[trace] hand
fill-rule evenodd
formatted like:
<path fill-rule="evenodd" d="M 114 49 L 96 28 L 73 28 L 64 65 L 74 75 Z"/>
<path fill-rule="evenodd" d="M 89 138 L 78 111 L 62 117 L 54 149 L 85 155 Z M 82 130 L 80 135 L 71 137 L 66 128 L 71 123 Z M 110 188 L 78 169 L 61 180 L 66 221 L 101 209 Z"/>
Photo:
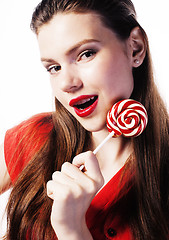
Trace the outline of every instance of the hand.
<path fill-rule="evenodd" d="M 85 215 L 88 208 L 93 198 L 98 191 L 102 186 L 104 182 L 99 166 L 98 161 L 94 154 L 90 151 L 88 152 L 82 153 L 75 157 L 72 164 L 67 162 L 62 165 L 61 172 L 57 171 L 52 175 L 52 180 L 47 183 L 47 192 L 48 196 L 54 200 L 51 215 L 51 223 L 56 234 L 59 240 L 63 239 L 84 240 L 88 240 L 92 238 L 86 225 L 85 219 Z M 85 167 L 85 171 L 84 173 L 79 170 L 79 167 L 83 164 Z"/>

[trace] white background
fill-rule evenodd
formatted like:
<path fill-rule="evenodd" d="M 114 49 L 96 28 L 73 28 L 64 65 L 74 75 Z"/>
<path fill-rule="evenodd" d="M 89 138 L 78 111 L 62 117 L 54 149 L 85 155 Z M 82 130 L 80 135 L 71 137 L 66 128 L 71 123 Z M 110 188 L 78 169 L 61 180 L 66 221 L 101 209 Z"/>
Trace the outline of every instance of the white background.
<path fill-rule="evenodd" d="M 48 76 L 46 72 L 41 65 L 39 58 L 39 52 L 35 36 L 31 31 L 29 27 L 32 12 L 39 0 L 7 0 L 0 0 L 0 8 L 1 12 L 0 17 L 0 68 L 1 66 L 0 76 L 0 142 L 2 142 L 6 130 L 14 125 L 36 113 L 47 111 L 54 109 L 53 99 L 50 87 Z M 148 34 L 155 72 L 156 82 L 163 97 L 168 107 L 169 105 L 169 96 L 168 92 L 169 84 L 169 78 L 168 74 L 169 64 L 169 34 L 168 25 L 169 21 L 168 8 L 168 0 L 155 1 L 153 0 L 133 0 L 138 16 L 139 21 Z M 0 237 L 4 232 L 6 223 L 5 218 L 3 222 L 1 220 L 9 193 L 8 192 L 0 197 Z"/>

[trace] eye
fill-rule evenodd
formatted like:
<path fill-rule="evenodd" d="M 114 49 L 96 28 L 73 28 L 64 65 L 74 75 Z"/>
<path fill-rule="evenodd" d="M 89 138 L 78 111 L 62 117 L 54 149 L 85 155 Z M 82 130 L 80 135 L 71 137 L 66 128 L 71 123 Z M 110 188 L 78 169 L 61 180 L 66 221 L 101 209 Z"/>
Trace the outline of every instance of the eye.
<path fill-rule="evenodd" d="M 61 66 L 59 65 L 53 65 L 49 67 L 48 66 L 47 71 L 51 74 L 56 74 L 60 69 L 61 71 Z"/>
<path fill-rule="evenodd" d="M 96 53 L 96 51 L 94 50 L 87 50 L 83 52 L 79 55 L 78 60 L 78 61 L 89 60 L 93 58 Z"/>

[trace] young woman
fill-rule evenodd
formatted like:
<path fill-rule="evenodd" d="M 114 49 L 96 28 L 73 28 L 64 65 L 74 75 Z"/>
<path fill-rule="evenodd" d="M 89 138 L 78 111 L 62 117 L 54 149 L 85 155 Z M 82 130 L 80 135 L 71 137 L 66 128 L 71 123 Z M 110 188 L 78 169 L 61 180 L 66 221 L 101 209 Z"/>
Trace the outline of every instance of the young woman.
<path fill-rule="evenodd" d="M 2 160 L 2 168 L 5 172 L 1 176 L 1 187 L 2 191 L 13 183 L 13 188 L 8 205 L 8 229 L 6 238 L 10 240 L 22 239 L 67 239 L 72 240 L 108 239 L 167 240 L 169 235 L 168 223 L 169 209 L 168 185 L 169 177 L 169 124 L 167 111 L 161 99 L 154 83 L 147 36 L 137 21 L 134 7 L 131 1 L 127 0 L 71 0 L 43 0 L 36 8 L 32 17 L 31 28 L 36 33 L 40 51 L 42 63 L 49 73 L 54 96 L 56 100 L 56 111 L 35 116 L 6 132 L 4 147 L 5 155 Z M 140 136 L 133 138 L 118 137 L 110 139 L 99 151 L 95 156 L 92 152 L 96 147 L 107 135 L 106 119 L 107 113 L 113 104 L 120 100 L 129 98 L 134 99 L 142 103 L 148 111 L 148 124 L 146 129 Z M 84 164 L 83 172 L 78 168 Z"/>

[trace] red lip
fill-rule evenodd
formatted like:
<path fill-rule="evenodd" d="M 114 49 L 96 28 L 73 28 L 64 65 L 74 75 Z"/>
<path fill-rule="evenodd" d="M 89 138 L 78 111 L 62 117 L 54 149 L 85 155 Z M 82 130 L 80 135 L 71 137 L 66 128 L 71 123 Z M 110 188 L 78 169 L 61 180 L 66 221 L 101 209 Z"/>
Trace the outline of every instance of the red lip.
<path fill-rule="evenodd" d="M 76 105 L 81 101 L 87 99 L 94 97 L 96 97 L 96 95 L 82 95 L 74 99 L 72 99 L 69 103 L 69 105 L 74 108 L 75 113 L 80 117 L 86 117 L 90 115 L 95 109 L 97 105 L 98 101 L 98 98 L 95 100 L 93 104 L 92 104 L 88 107 L 84 109 L 80 109 L 75 106 Z"/>

